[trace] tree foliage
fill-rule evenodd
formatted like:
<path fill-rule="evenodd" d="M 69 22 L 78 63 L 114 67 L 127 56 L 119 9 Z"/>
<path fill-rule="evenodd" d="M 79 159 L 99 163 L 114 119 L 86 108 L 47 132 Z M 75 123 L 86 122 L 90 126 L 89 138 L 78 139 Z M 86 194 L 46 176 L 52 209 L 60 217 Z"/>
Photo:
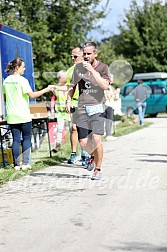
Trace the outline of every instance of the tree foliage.
<path fill-rule="evenodd" d="M 48 84 L 55 83 L 55 72 L 62 69 L 67 69 L 72 64 L 70 56 L 72 48 L 83 44 L 86 40 L 88 32 L 96 28 L 97 21 L 105 17 L 105 9 L 99 10 L 97 8 L 101 0 L 80 0 L 76 1 L 72 0 L 35 0 L 31 1 L 15 0 L 12 1 L 8 0 L 1 0 L 0 8 L 2 23 L 20 31 L 27 33 L 32 36 L 35 71 L 39 73 L 39 78 L 36 79 L 36 87 L 39 89 Z M 106 0 L 106 6 L 109 1 Z M 47 75 L 46 73 L 52 73 Z"/>
<path fill-rule="evenodd" d="M 99 44 L 98 49 L 99 49 L 98 58 L 103 62 L 109 65 L 116 59 L 117 59 L 117 57 L 115 53 L 115 48 L 114 44 L 113 37 L 112 37 L 108 39 L 105 39 Z"/>
<path fill-rule="evenodd" d="M 137 5 L 136 1 L 132 1 L 129 12 L 126 12 L 123 24 L 120 24 L 119 27 L 121 32 L 116 48 L 116 53 L 121 54 L 130 61 L 132 65 L 135 72 L 142 72 L 163 71 L 167 71 L 167 14 L 167 3 L 163 3 L 162 1 L 158 0 L 154 3 L 153 1 L 149 0 L 143 0 L 143 6 L 141 7 Z"/>

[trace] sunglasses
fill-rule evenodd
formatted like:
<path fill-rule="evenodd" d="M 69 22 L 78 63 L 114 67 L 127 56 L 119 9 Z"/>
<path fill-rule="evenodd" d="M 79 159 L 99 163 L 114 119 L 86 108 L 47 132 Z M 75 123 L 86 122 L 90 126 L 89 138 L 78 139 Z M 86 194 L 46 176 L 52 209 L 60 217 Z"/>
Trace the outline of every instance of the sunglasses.
<path fill-rule="evenodd" d="M 75 57 L 75 59 L 79 56 L 77 55 L 71 55 L 71 58 L 74 59 Z"/>

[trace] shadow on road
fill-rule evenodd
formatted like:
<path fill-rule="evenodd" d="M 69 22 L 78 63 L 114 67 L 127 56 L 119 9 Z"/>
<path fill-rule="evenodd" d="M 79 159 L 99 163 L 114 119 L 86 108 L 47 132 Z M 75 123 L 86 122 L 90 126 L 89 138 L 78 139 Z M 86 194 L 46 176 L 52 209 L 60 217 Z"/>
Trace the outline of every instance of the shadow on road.
<path fill-rule="evenodd" d="M 40 172 L 34 172 L 36 173 L 31 173 L 30 176 L 37 177 L 46 176 L 58 178 L 73 178 L 71 179 L 75 178 L 79 179 L 77 178 L 86 178 L 86 179 L 90 177 L 91 176 L 85 175 L 79 175 L 81 176 L 77 175 L 70 174 L 64 173 L 48 173 L 44 172 L 46 173 L 42 172 L 44 173 Z"/>
<path fill-rule="evenodd" d="M 122 243 L 122 245 L 118 246 L 104 246 L 110 251 L 123 251 L 140 252 L 166 252 L 167 250 L 167 246 L 158 246 L 153 244 L 147 243 L 143 243 L 133 242 L 131 243 Z"/>

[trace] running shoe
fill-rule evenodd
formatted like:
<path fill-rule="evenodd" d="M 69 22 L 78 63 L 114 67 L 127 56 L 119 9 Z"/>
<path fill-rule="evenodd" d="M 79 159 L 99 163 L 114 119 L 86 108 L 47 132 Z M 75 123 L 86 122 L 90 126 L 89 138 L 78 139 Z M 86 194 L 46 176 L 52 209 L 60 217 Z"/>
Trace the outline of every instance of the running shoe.
<path fill-rule="evenodd" d="M 85 166 L 87 169 L 88 161 L 91 156 L 89 153 L 85 152 L 84 154 L 86 155 L 82 155 L 81 158 L 82 166 Z"/>
<path fill-rule="evenodd" d="M 93 180 L 100 180 L 102 178 L 102 174 L 101 171 L 100 171 L 95 168 L 92 173 L 90 177 L 92 181 Z"/>
<path fill-rule="evenodd" d="M 61 144 L 59 143 L 57 143 L 54 149 L 51 150 L 55 153 L 58 153 L 56 152 L 60 151 L 61 147 Z"/>
<path fill-rule="evenodd" d="M 95 162 L 93 157 L 90 157 L 87 162 L 87 170 L 92 171 L 95 167 Z"/>
<path fill-rule="evenodd" d="M 82 166 L 86 166 L 86 157 L 85 156 L 81 156 L 81 158 Z"/>
<path fill-rule="evenodd" d="M 29 169 L 31 170 L 33 168 L 28 164 L 24 165 L 22 165 L 22 170 L 25 171 Z"/>
<path fill-rule="evenodd" d="M 89 157 L 83 156 L 82 159 L 82 167 L 83 165 L 85 169 L 86 168 L 87 170 L 87 168 Z"/>
<path fill-rule="evenodd" d="M 106 139 L 106 141 L 112 141 L 117 140 L 117 137 L 111 136 L 107 136 Z"/>
<path fill-rule="evenodd" d="M 21 167 L 19 166 L 14 166 L 14 169 L 17 171 L 21 170 Z"/>
<path fill-rule="evenodd" d="M 70 164 L 75 164 L 78 160 L 78 156 L 75 154 L 71 154 L 70 158 L 67 160 L 67 163 Z"/>

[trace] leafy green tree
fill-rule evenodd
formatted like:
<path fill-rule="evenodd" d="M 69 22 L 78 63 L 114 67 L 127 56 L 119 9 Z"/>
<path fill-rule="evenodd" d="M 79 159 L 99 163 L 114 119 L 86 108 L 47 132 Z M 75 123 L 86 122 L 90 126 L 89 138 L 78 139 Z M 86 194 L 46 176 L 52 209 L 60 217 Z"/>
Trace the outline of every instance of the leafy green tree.
<path fill-rule="evenodd" d="M 111 37 L 111 38 L 103 40 L 99 45 L 98 48 L 99 49 L 98 58 L 99 59 L 103 62 L 109 65 L 115 60 L 117 59 L 117 57 L 115 53 L 115 49 L 113 41 L 113 37 Z"/>
<path fill-rule="evenodd" d="M 136 1 L 132 1 L 129 12 L 126 12 L 125 17 L 123 23 L 119 25 L 121 33 L 116 48 L 116 53 L 122 54 L 126 59 L 130 61 L 132 65 L 135 72 L 140 72 L 163 71 L 167 71 L 167 14 L 167 3 L 163 3 L 162 1 L 158 0 L 155 3 L 151 0 L 144 0 L 142 7 L 137 5 Z"/>
<path fill-rule="evenodd" d="M 8 25 L 23 32 L 27 33 L 32 36 L 35 72 L 38 72 L 39 76 L 36 80 L 36 88 L 39 89 L 45 86 L 56 82 L 55 73 L 59 70 L 68 68 L 72 63 L 70 55 L 73 48 L 84 43 L 87 39 L 88 32 L 96 28 L 96 24 L 100 18 L 101 19 L 105 17 L 105 8 L 101 10 L 97 8 L 101 0 L 80 0 L 76 1 L 70 0 L 35 0 L 31 1 L 15 0 L 12 1 L 8 0 L 1 0 L 0 6 L 1 18 L 1 22 L 6 25 Z M 109 0 L 106 0 L 106 8 Z"/>
<path fill-rule="evenodd" d="M 32 36 L 33 48 L 33 56 L 34 60 L 35 72 L 38 73 L 39 78 L 36 78 L 36 89 L 40 89 L 48 84 L 47 81 L 49 80 L 45 77 L 43 77 L 45 72 L 49 70 L 49 72 L 55 70 L 51 68 L 51 64 L 48 65 L 49 60 L 54 57 L 54 53 L 52 49 L 52 43 L 50 40 L 50 34 L 48 24 L 48 10 L 44 4 L 43 5 L 43 0 L 36 0 L 32 2 L 28 1 L 19 1 L 15 0 L 11 2 L 7 0 L 6 1 L 2 1 L 0 7 L 1 7 L 2 19 L 3 24 L 10 26 L 15 29 L 19 30 Z"/>
<path fill-rule="evenodd" d="M 111 74 L 112 74 L 114 78 L 113 80 L 113 84 L 115 87 L 119 87 L 128 80 L 128 81 L 131 79 L 131 75 L 132 69 L 130 65 L 121 54 L 116 54 L 116 47 L 119 40 L 119 35 L 113 35 L 113 36 L 107 39 L 102 40 L 99 46 L 98 60 L 99 59 L 105 63 L 109 66 L 109 70 Z M 127 75 L 130 76 L 130 78 L 128 77 L 127 79 Z M 130 70 L 130 74 L 129 72 Z"/>

